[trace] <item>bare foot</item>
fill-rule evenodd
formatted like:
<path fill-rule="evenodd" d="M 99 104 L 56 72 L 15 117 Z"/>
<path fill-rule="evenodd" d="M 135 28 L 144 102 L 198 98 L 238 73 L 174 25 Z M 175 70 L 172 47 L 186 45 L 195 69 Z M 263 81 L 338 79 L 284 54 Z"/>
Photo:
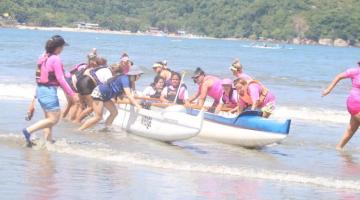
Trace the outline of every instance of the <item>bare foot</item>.
<path fill-rule="evenodd" d="M 339 145 L 337 145 L 336 148 L 336 150 L 341 151 L 345 150 L 342 148 L 344 147 L 342 147 Z"/>
<path fill-rule="evenodd" d="M 81 121 L 76 120 L 72 120 L 72 123 L 77 124 L 81 124 Z"/>

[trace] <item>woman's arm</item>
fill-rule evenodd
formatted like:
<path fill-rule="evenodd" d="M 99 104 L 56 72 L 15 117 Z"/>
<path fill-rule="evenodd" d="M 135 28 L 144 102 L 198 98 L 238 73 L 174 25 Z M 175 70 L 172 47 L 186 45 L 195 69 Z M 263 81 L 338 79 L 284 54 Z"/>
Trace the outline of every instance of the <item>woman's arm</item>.
<path fill-rule="evenodd" d="M 346 78 L 344 74 L 345 73 L 340 73 L 342 74 L 338 74 L 334 79 L 322 93 L 322 97 L 326 96 L 330 93 L 340 80 L 344 79 Z"/>
<path fill-rule="evenodd" d="M 221 111 L 223 107 L 223 103 L 220 102 L 216 107 L 214 113 L 217 114 Z"/>
<path fill-rule="evenodd" d="M 53 65 L 53 69 L 57 80 L 60 86 L 64 91 L 66 94 L 72 97 L 76 94 L 74 92 L 68 84 L 65 79 L 65 76 L 61 60 L 60 59 L 58 56 L 52 56 L 52 60 L 53 59 L 51 64 Z M 51 59 L 50 57 L 49 59 Z"/>
<path fill-rule="evenodd" d="M 211 82 L 207 81 L 209 82 L 204 82 L 202 86 L 201 87 L 198 98 L 199 98 L 198 101 L 198 106 L 202 107 L 204 105 L 208 92 L 208 90 L 209 86 L 213 83 Z"/>
<path fill-rule="evenodd" d="M 139 109 L 143 108 L 141 106 L 135 99 L 131 93 L 131 92 L 130 88 L 124 88 L 124 92 L 127 97 L 132 105 L 133 105 L 137 108 Z"/>
<path fill-rule="evenodd" d="M 256 110 L 258 108 L 259 104 L 260 101 L 258 100 L 254 102 L 253 103 L 251 107 L 251 110 Z"/>
<path fill-rule="evenodd" d="M 186 100 L 190 103 L 191 103 L 195 100 L 197 99 L 200 94 L 200 91 L 197 91 L 197 93 L 188 98 L 190 99 Z"/>
<path fill-rule="evenodd" d="M 228 112 L 235 114 L 239 114 L 242 113 L 244 109 L 243 108 L 243 107 L 239 105 L 237 106 Z"/>
<path fill-rule="evenodd" d="M 163 94 L 160 96 L 160 99 L 161 103 L 169 103 L 169 102 L 165 97 Z"/>

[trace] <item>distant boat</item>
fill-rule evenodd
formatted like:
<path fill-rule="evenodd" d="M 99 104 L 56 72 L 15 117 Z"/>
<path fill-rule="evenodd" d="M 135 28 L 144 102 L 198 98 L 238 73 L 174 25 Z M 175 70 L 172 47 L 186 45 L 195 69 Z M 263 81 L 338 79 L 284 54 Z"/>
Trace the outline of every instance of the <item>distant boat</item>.
<path fill-rule="evenodd" d="M 285 47 L 278 44 L 274 45 L 270 45 L 265 43 L 261 44 L 253 43 L 249 45 L 242 45 L 242 47 L 251 48 L 267 49 L 288 49 L 286 48 Z"/>

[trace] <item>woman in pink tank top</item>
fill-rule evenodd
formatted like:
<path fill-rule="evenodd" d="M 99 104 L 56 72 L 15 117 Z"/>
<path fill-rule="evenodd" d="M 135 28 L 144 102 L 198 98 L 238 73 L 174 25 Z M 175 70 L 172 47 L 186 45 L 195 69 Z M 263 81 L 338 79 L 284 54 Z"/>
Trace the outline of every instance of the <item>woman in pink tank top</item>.
<path fill-rule="evenodd" d="M 252 77 L 251 77 L 243 72 L 243 68 L 242 64 L 241 64 L 239 59 L 236 59 L 232 64 L 230 67 L 230 69 L 235 77 L 243 79 L 247 81 L 249 81 L 253 80 Z"/>
<path fill-rule="evenodd" d="M 200 68 L 197 68 L 192 78 L 196 84 L 198 84 L 199 87 L 197 93 L 189 98 L 189 100 L 184 104 L 188 106 L 195 100 L 198 99 L 198 101 L 197 105 L 201 107 L 203 106 L 207 96 L 211 96 L 214 100 L 213 104 L 209 110 L 211 112 L 213 112 L 220 101 L 221 97 L 223 93 L 222 83 L 221 79 L 218 78 L 214 76 L 206 75 L 205 76 L 205 72 Z"/>
<path fill-rule="evenodd" d="M 349 69 L 342 73 L 338 74 L 332 82 L 328 87 L 328 88 L 324 90 L 322 96 L 325 96 L 329 94 L 333 89 L 339 81 L 348 78 L 350 78 L 352 82 L 352 88 L 350 92 L 350 94 L 347 99 L 347 109 L 350 114 L 351 114 L 351 118 L 348 127 L 343 136 L 343 137 L 339 143 L 336 147 L 338 150 L 343 149 L 343 148 L 355 133 L 359 127 L 360 123 L 360 60 L 358 63 L 359 67 L 357 68 L 353 68 Z"/>

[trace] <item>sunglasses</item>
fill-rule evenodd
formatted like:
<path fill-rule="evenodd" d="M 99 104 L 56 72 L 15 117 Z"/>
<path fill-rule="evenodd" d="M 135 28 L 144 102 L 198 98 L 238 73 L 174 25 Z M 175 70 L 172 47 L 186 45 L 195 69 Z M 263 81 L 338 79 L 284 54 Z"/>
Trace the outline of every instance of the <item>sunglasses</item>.
<path fill-rule="evenodd" d="M 192 77 L 192 78 L 194 82 L 195 84 L 200 76 L 199 74 L 198 76 Z"/>

